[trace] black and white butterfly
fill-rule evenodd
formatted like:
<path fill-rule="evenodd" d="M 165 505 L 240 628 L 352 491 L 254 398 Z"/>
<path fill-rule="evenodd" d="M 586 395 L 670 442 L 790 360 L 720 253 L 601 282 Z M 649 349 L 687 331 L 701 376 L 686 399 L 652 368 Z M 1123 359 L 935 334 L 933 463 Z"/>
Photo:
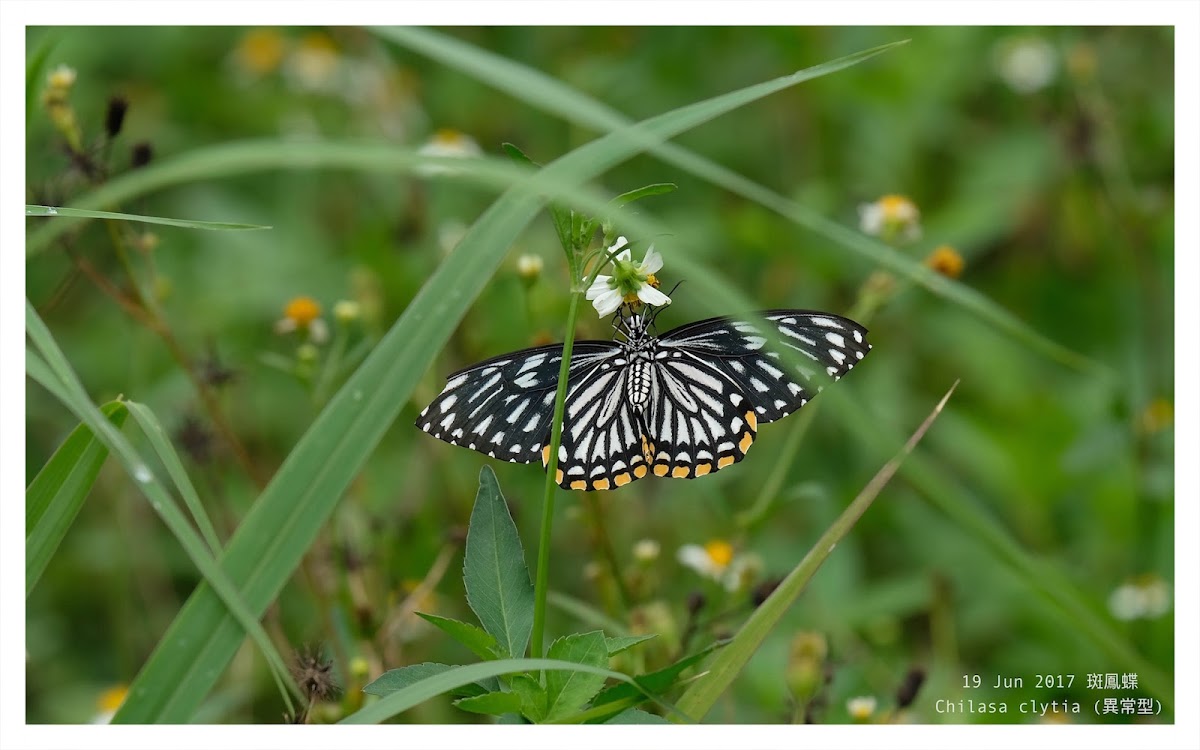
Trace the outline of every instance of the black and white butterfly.
<path fill-rule="evenodd" d="M 828 378 L 839 379 L 870 352 L 866 329 L 850 319 L 822 312 L 784 309 L 761 312 L 757 321 L 719 317 L 688 324 L 658 336 L 651 334 L 652 313 L 622 308 L 614 319 L 614 341 L 576 341 L 572 348 L 556 482 L 566 490 L 605 490 L 621 486 L 650 474 L 680 478 L 700 477 L 740 461 L 752 445 L 759 425 L 779 420 L 808 403 Z M 552 417 L 562 354 L 562 344 L 525 349 L 485 361 L 450 375 L 442 392 L 419 416 L 415 425 L 439 439 L 514 463 L 549 462 Z M 777 343 L 799 352 L 802 366 L 794 368 L 773 348 Z"/>

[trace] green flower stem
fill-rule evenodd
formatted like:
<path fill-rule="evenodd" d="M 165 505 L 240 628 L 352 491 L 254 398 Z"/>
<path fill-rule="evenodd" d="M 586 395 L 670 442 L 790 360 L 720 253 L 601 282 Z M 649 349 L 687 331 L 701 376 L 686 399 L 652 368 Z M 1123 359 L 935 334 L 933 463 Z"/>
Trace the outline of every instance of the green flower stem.
<path fill-rule="evenodd" d="M 546 479 L 536 576 L 534 614 L 530 652 L 535 659 L 543 656 L 546 603 L 548 584 L 549 554 L 555 492 L 557 488 L 555 477 L 557 469 L 570 361 L 578 313 L 583 293 L 576 291 L 571 294 L 556 396 L 548 462 L 546 468 Z"/>

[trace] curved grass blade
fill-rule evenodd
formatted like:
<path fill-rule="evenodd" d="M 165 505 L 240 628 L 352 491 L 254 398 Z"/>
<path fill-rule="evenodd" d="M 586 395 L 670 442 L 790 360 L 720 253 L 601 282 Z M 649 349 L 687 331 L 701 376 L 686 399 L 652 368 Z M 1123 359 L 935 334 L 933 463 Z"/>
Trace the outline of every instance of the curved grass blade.
<path fill-rule="evenodd" d="M 345 724 L 367 724 L 380 723 L 436 696 L 467 684 L 507 674 L 531 672 L 538 670 L 555 671 L 585 672 L 622 682 L 631 685 L 649 699 L 673 713 L 682 721 L 690 720 L 672 705 L 642 689 L 632 677 L 608 669 L 556 659 L 534 658 L 508 659 L 456 667 L 437 673 L 417 683 L 386 695 L 377 702 L 363 708 L 338 722 Z"/>
<path fill-rule="evenodd" d="M 226 547 L 221 564 L 239 584 L 248 607 L 258 614 L 275 598 L 358 471 L 410 396 L 417 382 L 500 263 L 513 241 L 546 203 L 542 193 L 557 183 L 577 186 L 644 149 L 731 110 L 818 75 L 810 69 L 689 105 L 598 139 L 567 154 L 501 196 L 482 215 L 425 284 L 397 322 L 317 418 L 248 513 Z M 113 718 L 120 722 L 186 721 L 214 684 L 242 640 L 242 631 L 205 581 L 188 600 L 131 687 L 131 696 Z M 121 181 L 115 180 L 81 200 L 80 208 L 137 192 L 153 180 L 248 170 L 248 165 L 228 162 L 232 149 L 225 149 L 219 166 L 202 161 L 197 154 L 155 172 L 149 167 Z M 378 150 L 341 146 L 338 155 L 364 169 L 379 170 Z M 279 152 L 265 155 L 241 143 L 243 157 L 254 165 L 281 161 Z M 292 144 L 286 162 L 291 166 L 310 165 L 308 144 Z M 53 238 L 54 222 L 26 242 L 29 254 Z M 408 168 L 435 161 L 405 154 L 388 163 L 403 161 Z"/>
<path fill-rule="evenodd" d="M 171 496 L 123 434 L 112 425 L 91 401 L 67 359 L 30 303 L 26 299 L 26 334 L 41 356 L 27 353 L 26 370 L 28 375 L 45 387 L 85 424 L 124 466 L 182 548 L 217 594 L 219 604 L 260 648 L 285 701 L 292 711 L 288 690 L 298 697 L 302 697 L 282 659 L 259 622 L 251 613 L 230 579 L 206 549 L 203 542 L 191 527 Z M 137 703 L 139 695 L 132 690 L 126 701 Z"/>
<path fill-rule="evenodd" d="M 55 207 L 26 204 L 24 214 L 28 217 L 57 217 L 103 219 L 119 220 L 205 230 L 262 230 L 272 228 L 268 226 L 240 223 L 218 222 L 178 219 L 66 207 Z"/>
<path fill-rule="evenodd" d="M 1075 369 L 1098 372 L 1113 377 L 1107 368 L 1047 338 L 973 288 L 942 276 L 891 247 L 826 218 L 792 200 L 683 147 L 664 142 L 648 150 L 666 162 L 768 208 L 792 222 L 826 238 L 860 256 L 908 278 L 935 295 L 969 311 L 1037 351 Z M 376 34 L 406 48 L 464 72 L 516 98 L 573 123 L 605 132 L 628 126 L 630 121 L 625 115 L 546 74 L 441 33 L 417 27 L 386 27 L 373 29 Z M 842 69 L 907 42 L 899 41 L 825 64 Z"/>
<path fill-rule="evenodd" d="M 35 102 L 40 89 L 38 83 L 46 66 L 50 54 L 58 43 L 60 38 L 60 32 L 55 29 L 47 29 L 43 35 L 38 45 L 30 55 L 26 64 L 25 111 L 26 129 L 31 121 Z"/>
<path fill-rule="evenodd" d="M 885 464 L 846 509 L 822 535 L 800 562 L 779 585 L 763 604 L 757 608 L 734 638 L 709 665 L 706 673 L 690 685 L 678 702 L 681 710 L 690 715 L 702 718 L 730 685 L 782 617 L 803 591 L 809 581 L 837 544 L 851 529 L 894 475 L 902 462 L 912 451 L 944 407 L 956 387 L 957 382 L 944 396 L 895 457 Z"/>
<path fill-rule="evenodd" d="M 54 453 L 29 485 L 26 492 L 26 597 L 28 597 L 80 510 L 108 454 L 108 449 L 95 436 L 86 424 L 80 424 L 67 438 Z M 117 428 L 121 428 L 128 414 L 125 404 L 115 400 L 100 407 L 101 414 Z"/>

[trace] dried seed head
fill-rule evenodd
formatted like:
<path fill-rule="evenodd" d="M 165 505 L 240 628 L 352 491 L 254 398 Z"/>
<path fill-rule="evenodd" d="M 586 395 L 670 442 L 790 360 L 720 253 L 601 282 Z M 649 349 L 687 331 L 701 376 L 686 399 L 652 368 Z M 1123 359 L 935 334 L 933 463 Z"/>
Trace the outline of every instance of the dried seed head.
<path fill-rule="evenodd" d="M 123 97 L 119 96 L 115 96 L 109 99 L 105 122 L 105 130 L 109 138 L 115 137 L 121 130 L 128 108 L 128 101 Z"/>
<path fill-rule="evenodd" d="M 308 695 L 312 701 L 325 700 L 336 696 L 340 691 L 332 671 L 332 661 L 324 658 L 319 649 L 306 648 L 303 652 L 296 652 L 293 668 L 293 674 L 301 690 Z"/>
<path fill-rule="evenodd" d="M 926 675 L 924 669 L 917 667 L 913 667 L 908 672 L 898 688 L 896 696 L 897 709 L 902 709 L 906 708 L 912 704 L 916 697 L 925 679 Z"/>
<path fill-rule="evenodd" d="M 143 141 L 136 144 L 132 147 L 131 162 L 131 168 L 139 168 L 149 164 L 153 157 L 153 148 L 151 144 Z"/>

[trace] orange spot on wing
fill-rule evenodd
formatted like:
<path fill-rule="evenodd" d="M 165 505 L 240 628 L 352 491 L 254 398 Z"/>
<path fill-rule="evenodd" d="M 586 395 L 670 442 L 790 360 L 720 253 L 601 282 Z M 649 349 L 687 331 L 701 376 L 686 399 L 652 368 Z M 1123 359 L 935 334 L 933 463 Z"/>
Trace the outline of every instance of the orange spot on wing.
<path fill-rule="evenodd" d="M 757 431 L 757 424 L 758 424 L 756 415 L 753 410 L 748 410 L 744 416 L 745 420 L 749 425 L 752 430 Z"/>
<path fill-rule="evenodd" d="M 694 470 L 697 477 L 707 475 L 711 470 L 711 464 L 707 463 L 703 463 L 697 465 Z"/>
<path fill-rule="evenodd" d="M 646 476 L 647 472 L 647 467 L 644 463 L 634 468 L 633 473 L 636 478 L 642 478 Z"/>
<path fill-rule="evenodd" d="M 556 470 L 555 480 L 557 484 L 562 485 L 564 476 L 562 469 Z"/>
<path fill-rule="evenodd" d="M 690 468 L 686 466 L 680 466 L 675 468 L 672 472 L 672 477 L 677 478 L 687 478 L 690 472 Z"/>
<path fill-rule="evenodd" d="M 653 466 L 653 471 L 656 476 L 664 476 L 668 473 L 669 467 L 667 464 L 657 464 Z"/>
<path fill-rule="evenodd" d="M 544 467 L 548 465 L 550 454 L 550 445 L 545 445 L 542 450 L 542 461 Z"/>
<path fill-rule="evenodd" d="M 614 476 L 613 480 L 616 486 L 619 487 L 627 484 L 633 480 L 628 473 L 623 472 Z"/>
<path fill-rule="evenodd" d="M 735 462 L 735 458 L 732 456 L 724 456 L 718 460 L 717 465 L 718 469 L 724 468 L 730 465 Z"/>
<path fill-rule="evenodd" d="M 608 490 L 610 487 L 610 483 L 609 479 L 605 478 L 600 478 L 602 479 L 593 480 L 592 485 L 592 490 Z"/>
<path fill-rule="evenodd" d="M 751 432 L 748 431 L 744 433 L 742 438 L 738 445 L 739 448 L 744 455 L 746 453 L 753 442 L 754 438 Z"/>
<path fill-rule="evenodd" d="M 587 482 L 584 480 L 575 480 L 570 483 L 570 490 L 587 490 Z"/>

